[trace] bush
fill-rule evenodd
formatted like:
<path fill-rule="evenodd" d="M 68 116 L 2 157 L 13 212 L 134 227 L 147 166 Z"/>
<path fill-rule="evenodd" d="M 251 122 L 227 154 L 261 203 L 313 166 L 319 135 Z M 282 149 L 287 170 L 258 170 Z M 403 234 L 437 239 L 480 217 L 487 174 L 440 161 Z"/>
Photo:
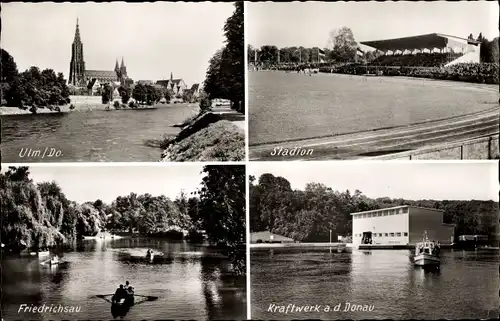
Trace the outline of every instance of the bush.
<path fill-rule="evenodd" d="M 133 100 L 129 102 L 129 107 L 132 108 L 137 108 L 137 105 L 136 104 Z"/>
<path fill-rule="evenodd" d="M 117 101 L 114 101 L 113 105 L 115 109 L 119 109 L 120 107 L 120 102 L 116 100 Z"/>
<path fill-rule="evenodd" d="M 212 100 L 207 97 L 205 97 L 201 99 L 200 102 L 199 107 L 200 105 L 200 113 L 205 113 L 203 112 L 209 111 L 212 105 Z"/>

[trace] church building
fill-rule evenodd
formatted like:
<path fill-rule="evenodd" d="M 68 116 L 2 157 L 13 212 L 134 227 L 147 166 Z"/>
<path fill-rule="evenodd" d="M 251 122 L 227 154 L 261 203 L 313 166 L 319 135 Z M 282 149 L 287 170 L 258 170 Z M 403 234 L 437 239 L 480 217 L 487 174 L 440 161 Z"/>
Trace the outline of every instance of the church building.
<path fill-rule="evenodd" d="M 122 56 L 121 66 L 118 65 L 118 59 L 116 62 L 114 70 L 86 70 L 83 52 L 83 43 L 81 42 L 78 19 L 77 20 L 76 29 L 74 39 L 72 46 L 72 53 L 70 65 L 69 84 L 78 87 L 86 87 L 91 83 L 93 87 L 96 82 L 102 85 L 108 83 L 112 84 L 116 83 L 123 84 L 128 80 L 127 70 Z"/>

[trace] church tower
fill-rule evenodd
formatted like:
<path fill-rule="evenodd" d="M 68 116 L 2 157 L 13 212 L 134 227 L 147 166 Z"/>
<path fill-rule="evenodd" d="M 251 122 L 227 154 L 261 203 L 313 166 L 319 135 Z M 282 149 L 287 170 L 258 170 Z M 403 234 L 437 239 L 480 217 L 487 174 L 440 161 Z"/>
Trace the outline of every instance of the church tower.
<path fill-rule="evenodd" d="M 124 79 L 128 78 L 127 73 L 126 66 L 125 66 L 123 57 L 122 57 L 120 69 L 121 78 Z"/>
<path fill-rule="evenodd" d="M 83 86 L 85 83 L 85 64 L 83 54 L 83 44 L 80 38 L 79 26 L 78 17 L 77 20 L 76 29 L 74 39 L 72 46 L 72 54 L 71 58 L 70 67 L 69 84 L 76 86 Z"/>

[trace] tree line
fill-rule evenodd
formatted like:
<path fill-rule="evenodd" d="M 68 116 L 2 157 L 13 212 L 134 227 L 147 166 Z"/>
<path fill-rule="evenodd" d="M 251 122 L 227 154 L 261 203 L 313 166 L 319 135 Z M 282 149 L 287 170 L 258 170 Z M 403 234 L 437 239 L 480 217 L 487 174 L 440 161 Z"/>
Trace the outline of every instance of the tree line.
<path fill-rule="evenodd" d="M 206 100 L 212 100 L 217 98 L 230 100 L 232 104 L 232 108 L 244 113 L 245 111 L 244 100 L 244 29 L 243 2 L 239 1 L 234 3 L 235 9 L 231 17 L 228 18 L 224 27 L 224 32 L 226 39 L 226 43 L 224 47 L 216 52 L 209 61 L 209 65 L 204 83 L 204 90 L 207 95 Z M 203 103 L 202 107 L 211 104 L 207 101 Z"/>
<path fill-rule="evenodd" d="M 285 47 L 280 49 L 273 45 L 265 45 L 258 48 L 248 45 L 247 54 L 248 63 L 255 63 L 266 66 L 272 66 L 278 64 L 318 63 L 322 61 L 329 62 L 352 62 L 357 61 L 357 53 L 359 46 L 351 29 L 347 27 L 341 27 L 341 28 L 330 31 L 328 39 L 328 46 L 323 48 L 316 47 L 308 48 L 300 46 Z M 467 39 L 480 42 L 480 61 L 484 63 L 498 63 L 500 58 L 499 55 L 499 38 L 497 37 L 490 41 L 480 33 L 476 39 L 471 33 Z M 363 53 L 362 61 L 367 62 L 372 62 L 384 53 L 377 50 L 371 50 Z"/>
<path fill-rule="evenodd" d="M 183 235 L 182 230 L 188 231 L 188 238 L 199 241 L 203 230 L 212 245 L 228 250 L 230 257 L 238 271 L 245 272 L 245 166 L 212 166 L 203 167 L 204 176 L 201 183 L 201 187 L 195 194 L 187 196 L 182 190 L 174 200 L 164 196 L 153 196 L 149 194 L 138 195 L 134 193 L 118 197 L 108 205 L 100 199 L 90 202 L 78 203 L 67 198 L 59 185 L 55 182 L 34 183 L 30 176 L 29 167 L 11 167 L 4 173 L 0 174 L 0 193 L 2 213 L 1 241 L 7 249 L 17 252 L 26 249 L 35 249 L 72 243 L 86 236 L 93 236 L 102 231 L 113 233 L 131 233 L 144 236 L 176 236 Z"/>
<path fill-rule="evenodd" d="M 38 67 L 33 66 L 21 73 L 19 73 L 13 57 L 5 50 L 1 48 L 0 71 L 1 69 L 0 98 L 1 104 L 10 107 L 18 107 L 22 109 L 29 109 L 36 113 L 36 108 L 43 108 L 56 109 L 60 106 L 70 103 L 70 92 L 62 73 L 57 74 L 51 69 L 47 69 L 40 71 Z"/>
<path fill-rule="evenodd" d="M 352 224 L 351 213 L 404 205 L 432 208 L 444 210 L 444 223 L 455 223 L 455 235 L 478 234 L 489 235 L 491 240 L 497 240 L 498 214 L 499 202 L 474 200 L 468 201 L 444 200 L 413 200 L 382 198 L 373 199 L 368 197 L 358 190 L 352 193 L 348 190 L 342 192 L 334 190 L 321 183 L 308 183 L 304 190 L 292 190 L 290 183 L 284 177 L 277 177 L 271 174 L 264 174 L 256 181 L 256 177 L 250 177 L 250 230 L 254 232 L 266 230 L 304 242 L 328 242 L 330 230 L 335 234 L 345 236 L 352 235 Z"/>

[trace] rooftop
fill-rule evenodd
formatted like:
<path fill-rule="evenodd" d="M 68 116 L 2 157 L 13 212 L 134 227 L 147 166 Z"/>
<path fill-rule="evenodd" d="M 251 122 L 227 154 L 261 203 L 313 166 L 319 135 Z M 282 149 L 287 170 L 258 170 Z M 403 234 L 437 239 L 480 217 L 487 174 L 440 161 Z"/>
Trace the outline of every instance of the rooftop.
<path fill-rule="evenodd" d="M 374 210 L 358 212 L 351 213 L 351 215 L 362 214 L 367 213 L 380 212 L 378 211 L 388 210 L 404 208 L 416 208 L 430 210 L 440 212 L 444 212 L 444 210 L 437 209 L 431 208 L 420 207 L 416 206 L 407 205 L 404 205 L 400 206 L 386 208 L 383 208 Z"/>
<path fill-rule="evenodd" d="M 395 50 L 412 49 L 435 48 L 446 48 L 450 44 L 457 46 L 463 46 L 467 44 L 472 44 L 476 45 L 480 42 L 474 40 L 438 33 L 430 33 L 432 34 L 427 34 L 408 37 L 390 39 L 371 41 L 364 41 L 359 43 L 381 50 Z"/>

